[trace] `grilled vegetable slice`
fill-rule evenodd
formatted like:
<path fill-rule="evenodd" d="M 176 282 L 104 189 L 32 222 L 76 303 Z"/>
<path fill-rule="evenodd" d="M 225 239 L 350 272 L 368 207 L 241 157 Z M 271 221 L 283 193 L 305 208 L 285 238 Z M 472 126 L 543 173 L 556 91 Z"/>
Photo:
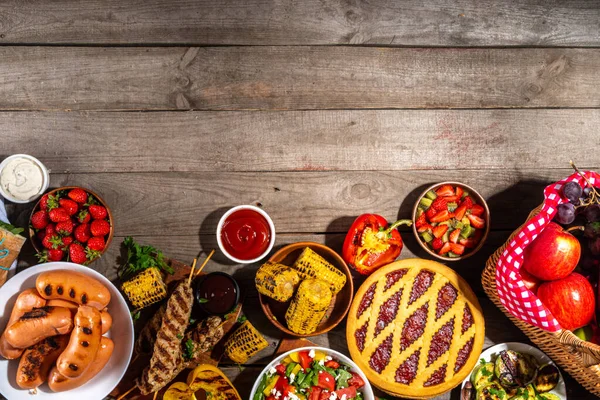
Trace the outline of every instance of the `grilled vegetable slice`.
<path fill-rule="evenodd" d="M 490 362 L 491 363 L 481 363 L 477 365 L 471 375 L 471 382 L 476 390 L 477 389 L 488 384 L 493 381 L 494 375 L 494 364 Z"/>
<path fill-rule="evenodd" d="M 538 369 L 538 373 L 534 384 L 537 391 L 541 393 L 550 391 L 555 388 L 558 383 L 559 379 L 559 373 L 558 368 L 551 364 L 545 364 Z"/>
<path fill-rule="evenodd" d="M 300 278 L 297 271 L 287 266 L 280 264 L 271 262 L 267 262 L 260 267 L 257 272 L 255 278 L 255 284 L 258 292 L 275 300 L 281 302 L 287 302 L 293 295 L 294 291 L 299 284 Z"/>
<path fill-rule="evenodd" d="M 298 273 L 301 279 L 309 279 L 313 278 L 325 281 L 331 285 L 331 290 L 335 295 L 343 288 L 346 283 L 346 275 L 327 261 L 321 256 L 308 247 L 306 247 L 292 266 Z"/>
<path fill-rule="evenodd" d="M 239 364 L 243 364 L 256 354 L 268 346 L 268 344 L 264 338 L 249 321 L 245 321 L 230 337 L 225 344 L 225 351 L 228 357 L 233 361 Z"/>
<path fill-rule="evenodd" d="M 508 397 L 505 391 L 500 384 L 496 382 L 493 382 L 485 386 L 484 386 L 477 390 L 476 400 L 507 400 Z"/>
<path fill-rule="evenodd" d="M 549 393 L 540 393 L 536 396 L 539 397 L 535 400 L 560 400 L 559 396 L 555 395 L 557 394 Z"/>
<path fill-rule="evenodd" d="M 196 400 L 194 393 L 185 382 L 175 382 L 166 391 L 163 396 L 163 400 Z"/>
<path fill-rule="evenodd" d="M 530 383 L 535 379 L 537 372 L 537 365 L 533 359 L 522 354 L 511 350 L 503 350 L 498 356 L 495 362 L 495 367 L 494 372 L 499 381 L 502 386 L 509 387 L 513 386 L 520 387 L 524 387 Z"/>
<path fill-rule="evenodd" d="M 158 268 L 152 267 L 142 271 L 129 280 L 122 284 L 122 289 L 135 309 L 140 309 L 162 300 L 167 297 L 167 287 Z"/>
<path fill-rule="evenodd" d="M 315 332 L 318 326 L 325 315 L 330 303 L 332 299 L 332 293 L 328 283 L 318 279 L 308 279 L 301 282 L 300 286 L 287 311 L 285 316 L 288 328 L 294 332 L 300 334 L 309 334 Z"/>
<path fill-rule="evenodd" d="M 509 394 L 511 400 L 536 400 L 536 394 L 534 389 L 532 385 L 527 385 L 526 387 L 522 388 L 516 388 L 513 395 Z"/>
<path fill-rule="evenodd" d="M 206 364 L 202 364 L 197 367 L 188 374 L 187 383 L 192 391 L 195 392 L 202 389 L 207 393 L 207 398 L 214 400 L 241 400 L 241 397 L 233 385 L 221 371 L 221 370 L 214 366 Z"/>

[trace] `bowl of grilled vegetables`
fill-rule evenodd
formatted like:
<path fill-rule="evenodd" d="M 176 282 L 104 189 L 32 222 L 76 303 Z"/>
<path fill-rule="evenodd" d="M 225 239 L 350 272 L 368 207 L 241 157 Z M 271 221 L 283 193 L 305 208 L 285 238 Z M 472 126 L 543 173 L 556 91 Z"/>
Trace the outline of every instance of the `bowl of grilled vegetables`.
<path fill-rule="evenodd" d="M 565 383 L 559 370 L 549 357 L 538 349 L 523 343 L 510 342 L 493 346 L 484 351 L 481 355 L 479 364 L 474 368 L 470 376 L 463 381 L 461 395 L 461 400 L 563 400 L 567 399 Z"/>
<path fill-rule="evenodd" d="M 259 294 L 259 300 L 264 313 L 275 326 L 283 332 L 296 337 L 306 337 L 315 336 L 329 331 L 339 324 L 347 314 L 353 297 L 353 284 L 350 270 L 342 258 L 334 251 L 327 246 L 310 242 L 301 242 L 285 246 L 275 253 L 269 260 L 258 269 L 255 279 L 255 284 Z"/>

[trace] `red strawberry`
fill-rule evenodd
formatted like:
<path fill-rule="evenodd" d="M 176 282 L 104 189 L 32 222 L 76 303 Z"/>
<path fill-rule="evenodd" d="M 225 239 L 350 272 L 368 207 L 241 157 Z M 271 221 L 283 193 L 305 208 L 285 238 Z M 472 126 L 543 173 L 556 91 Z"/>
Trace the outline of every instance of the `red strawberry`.
<path fill-rule="evenodd" d="M 449 219 L 454 217 L 454 213 L 450 213 L 449 211 L 445 210 L 441 211 L 437 214 L 430 220 L 432 223 L 436 223 L 443 222 Z"/>
<path fill-rule="evenodd" d="M 446 202 L 457 202 L 460 198 L 459 196 L 455 195 L 453 196 L 447 196 L 443 197 L 448 201 Z"/>
<path fill-rule="evenodd" d="M 464 253 L 465 247 L 462 245 L 454 243 L 450 243 L 452 253 L 456 254 L 457 255 L 461 255 Z"/>
<path fill-rule="evenodd" d="M 432 247 L 434 250 L 438 250 L 442 248 L 444 244 L 444 242 L 439 238 L 435 238 L 432 242 Z"/>
<path fill-rule="evenodd" d="M 439 225 L 434 227 L 433 226 L 432 232 L 434 237 L 437 238 L 441 238 L 448 230 L 449 229 L 448 225 Z"/>
<path fill-rule="evenodd" d="M 470 213 L 473 215 L 478 216 L 482 216 L 480 215 L 484 214 L 485 210 L 481 205 L 475 204 L 474 204 L 471 209 Z"/>
<path fill-rule="evenodd" d="M 47 257 L 49 261 L 60 261 L 63 259 L 64 255 L 64 251 L 60 249 L 49 249 L 48 252 L 48 257 Z"/>
<path fill-rule="evenodd" d="M 418 217 L 415 223 L 416 228 L 420 228 L 423 225 L 427 223 L 425 213 Z"/>
<path fill-rule="evenodd" d="M 448 210 L 447 201 L 445 198 L 441 197 L 437 197 L 433 202 L 430 207 L 431 208 L 435 209 L 437 211 L 441 211 Z"/>
<path fill-rule="evenodd" d="M 86 242 L 90 239 L 91 235 L 89 224 L 81 224 L 76 227 L 74 231 L 74 235 L 76 240 L 82 243 Z"/>
<path fill-rule="evenodd" d="M 47 197 L 46 204 L 46 208 L 49 212 L 51 210 L 59 207 L 59 197 L 58 193 L 53 194 L 55 195 L 48 194 Z"/>
<path fill-rule="evenodd" d="M 110 233 L 110 226 L 107 220 L 93 220 L 90 226 L 90 231 L 93 237 L 94 236 L 104 236 Z"/>
<path fill-rule="evenodd" d="M 485 221 L 481 218 L 477 216 L 472 214 L 468 214 L 467 216 L 472 226 L 478 229 L 480 229 L 484 227 L 485 225 Z"/>
<path fill-rule="evenodd" d="M 60 222 L 56 224 L 56 232 L 62 236 L 68 236 L 72 234 L 73 233 L 74 225 L 72 221 L 71 220 L 67 220 L 67 221 Z"/>
<path fill-rule="evenodd" d="M 432 207 L 430 207 L 425 213 L 425 214 L 429 220 L 430 219 L 438 212 Z"/>
<path fill-rule="evenodd" d="M 56 233 L 55 224 L 51 223 L 50 223 L 46 226 L 45 230 L 45 234 L 51 234 Z"/>
<path fill-rule="evenodd" d="M 473 205 L 474 204 L 475 204 L 470 196 L 466 196 L 462 202 L 460 206 L 465 205 L 467 209 L 471 209 Z"/>
<path fill-rule="evenodd" d="M 91 217 L 88 211 L 86 210 L 81 210 L 77 216 L 76 218 L 80 224 L 88 223 L 90 221 Z"/>
<path fill-rule="evenodd" d="M 47 234 L 42 241 L 42 244 L 45 248 L 50 249 L 56 249 L 62 246 L 62 241 L 60 237 L 58 235 L 54 234 Z"/>
<path fill-rule="evenodd" d="M 449 238 L 450 242 L 455 243 L 457 243 L 458 242 L 461 231 L 460 229 L 455 229 L 449 236 Z"/>
<path fill-rule="evenodd" d="M 91 215 L 93 219 L 98 220 L 105 219 L 108 215 L 106 208 L 102 206 L 98 205 L 90 205 L 89 208 L 89 212 Z"/>
<path fill-rule="evenodd" d="M 40 209 L 45 211 L 46 209 L 47 211 L 48 203 L 48 194 L 46 194 L 42 196 L 40 200 Z"/>
<path fill-rule="evenodd" d="M 88 198 L 88 197 L 87 193 L 83 190 L 79 188 L 75 188 L 75 189 L 70 190 L 68 194 L 68 197 L 74 201 L 81 204 L 85 204 Z"/>
<path fill-rule="evenodd" d="M 469 238 L 467 239 L 461 239 L 460 238 L 459 243 L 467 248 L 475 248 L 477 244 L 477 241 L 473 238 Z"/>
<path fill-rule="evenodd" d="M 453 196 L 455 195 L 454 188 L 450 185 L 443 185 L 434 192 L 439 196 Z"/>
<path fill-rule="evenodd" d="M 79 243 L 75 242 L 73 242 L 69 247 L 69 253 L 70 261 L 71 261 L 78 264 L 85 264 L 87 261 L 86 253 L 84 249 Z"/>
<path fill-rule="evenodd" d="M 467 207 L 466 206 L 461 204 L 454 212 L 455 214 L 455 218 L 460 221 L 465 216 L 467 209 Z"/>
<path fill-rule="evenodd" d="M 101 252 L 105 247 L 105 242 L 103 237 L 93 237 L 88 241 L 87 246 L 89 249 Z"/>
<path fill-rule="evenodd" d="M 66 210 L 62 208 L 54 208 L 56 209 L 52 209 L 49 213 L 50 220 L 53 222 L 59 222 L 70 221 L 70 217 Z"/>
<path fill-rule="evenodd" d="M 428 231 L 430 231 L 434 228 L 429 224 L 425 223 L 425 224 L 421 226 L 418 228 L 417 229 L 418 232 L 421 233 Z"/>
<path fill-rule="evenodd" d="M 77 203 L 75 201 L 68 199 L 60 199 L 59 201 L 60 207 L 65 209 L 70 216 L 75 215 L 77 212 L 79 207 Z"/>
<path fill-rule="evenodd" d="M 438 254 L 442 255 L 451 251 L 451 243 L 449 242 L 445 242 L 447 243 L 444 243 L 443 247 L 439 250 Z"/>
<path fill-rule="evenodd" d="M 458 198 L 459 199 L 461 198 L 464 192 L 462 188 L 459 186 L 457 186 L 456 189 L 456 195 Z"/>
<path fill-rule="evenodd" d="M 66 251 L 71 243 L 73 243 L 74 240 L 72 236 L 66 236 L 62 238 L 63 245 L 62 249 Z"/>
<path fill-rule="evenodd" d="M 31 225 L 36 229 L 42 229 L 46 227 L 48 225 L 49 221 L 49 217 L 47 212 L 42 210 L 43 211 L 36 211 L 31 218 Z"/>

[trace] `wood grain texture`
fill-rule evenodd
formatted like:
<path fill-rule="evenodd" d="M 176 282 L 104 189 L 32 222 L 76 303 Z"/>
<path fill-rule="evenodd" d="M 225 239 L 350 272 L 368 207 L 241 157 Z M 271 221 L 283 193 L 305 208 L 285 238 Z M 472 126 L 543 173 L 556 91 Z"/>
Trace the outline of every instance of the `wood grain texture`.
<path fill-rule="evenodd" d="M 164 112 L 142 113 L 120 112 L 92 113 L 0 112 L 0 130 L 4 139 L 0 157 L 23 152 L 32 153 L 54 172 L 68 173 L 187 171 L 256 171 L 339 170 L 479 169 L 568 168 L 567 157 L 574 157 L 581 168 L 597 164 L 597 154 L 586 150 L 599 146 L 600 109 L 530 110 L 350 110 L 275 112 Z"/>
<path fill-rule="evenodd" d="M 363 108 L 430 108 L 599 107 L 600 99 L 597 83 L 600 79 L 600 49 L 475 49 L 339 47 L 309 46 L 305 47 L 287 46 L 281 47 L 130 48 L 82 47 L 0 47 L 0 65 L 4 84 L 0 86 L 0 109 L 38 110 L 59 109 L 82 110 L 231 110 L 248 109 L 271 110 Z"/>
<path fill-rule="evenodd" d="M 14 1 L 3 1 L 0 7 L 0 43 L 125 44 L 239 44 L 248 45 L 361 44 L 403 46 L 503 46 L 522 45 L 596 46 L 600 44 L 599 3 L 595 0 L 562 1 L 558 0 L 529 2 L 492 0 L 474 2 L 465 0 L 403 1 L 376 0 L 367 2 L 348 0 L 308 0 L 300 2 L 291 0 L 257 0 L 249 2 L 230 0 L 201 1 L 183 0 L 118 1 L 112 0 L 79 2 L 74 0 L 33 3 Z"/>

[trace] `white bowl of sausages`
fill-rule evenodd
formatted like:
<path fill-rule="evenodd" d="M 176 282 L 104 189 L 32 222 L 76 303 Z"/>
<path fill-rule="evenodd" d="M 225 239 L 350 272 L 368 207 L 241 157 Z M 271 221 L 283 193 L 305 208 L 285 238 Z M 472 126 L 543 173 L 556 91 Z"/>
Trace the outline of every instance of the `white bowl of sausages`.
<path fill-rule="evenodd" d="M 122 379 L 130 362 L 134 344 L 134 328 L 127 304 L 115 286 L 106 278 L 90 268 L 67 262 L 52 262 L 31 267 L 14 276 L 0 288 L 0 369 L 0 393 L 10 400 L 29 399 L 79 400 L 86 398 L 100 399 L 106 397 Z"/>

